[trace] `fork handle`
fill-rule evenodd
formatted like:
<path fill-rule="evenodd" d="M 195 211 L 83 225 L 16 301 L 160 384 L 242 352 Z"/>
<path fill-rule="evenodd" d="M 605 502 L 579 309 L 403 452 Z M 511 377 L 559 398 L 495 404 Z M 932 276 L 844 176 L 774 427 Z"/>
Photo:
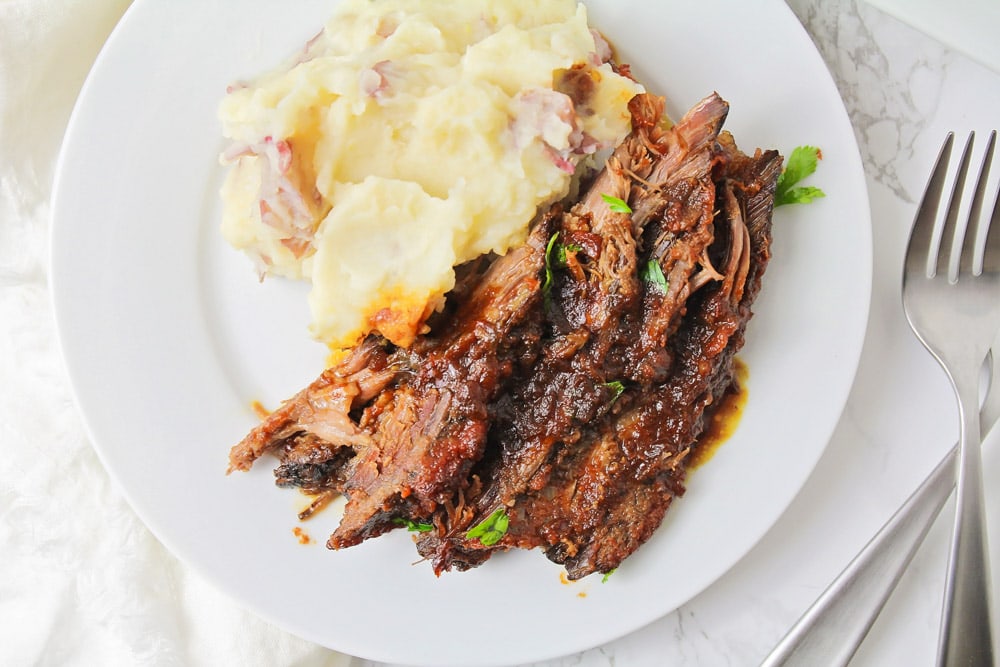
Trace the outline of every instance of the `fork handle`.
<path fill-rule="evenodd" d="M 764 660 L 761 667 L 810 667 L 821 664 L 833 667 L 843 667 L 853 657 L 954 488 L 959 446 L 957 442 L 925 480 L 804 614 Z M 989 433 L 997 424 L 997 402 L 988 399 L 980 421 L 981 433 Z"/>
<path fill-rule="evenodd" d="M 961 421 L 959 459 L 957 467 L 957 495 L 955 521 L 946 585 L 938 659 L 938 664 L 947 667 L 962 667 L 970 665 L 994 665 L 994 658 L 989 597 L 991 591 L 981 466 L 981 436 L 978 415 L 978 368 L 975 376 L 952 378 L 958 395 Z"/>
<path fill-rule="evenodd" d="M 956 444 L 925 480 L 805 613 L 765 659 L 761 667 L 812 667 L 816 665 L 845 666 L 853 657 L 954 488 L 954 473 L 958 450 Z"/>

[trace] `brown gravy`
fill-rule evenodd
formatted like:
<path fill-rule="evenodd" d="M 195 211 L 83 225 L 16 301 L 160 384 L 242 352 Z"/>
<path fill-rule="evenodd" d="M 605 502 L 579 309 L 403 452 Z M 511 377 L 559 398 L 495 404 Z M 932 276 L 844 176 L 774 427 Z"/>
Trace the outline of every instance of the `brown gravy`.
<path fill-rule="evenodd" d="M 712 417 L 697 445 L 692 452 L 689 470 L 696 468 L 708 461 L 714 456 L 718 449 L 735 431 L 741 419 L 748 395 L 747 387 L 748 367 L 738 356 L 734 361 L 734 366 L 736 381 L 736 390 L 727 393 L 722 400 L 721 404 Z"/>

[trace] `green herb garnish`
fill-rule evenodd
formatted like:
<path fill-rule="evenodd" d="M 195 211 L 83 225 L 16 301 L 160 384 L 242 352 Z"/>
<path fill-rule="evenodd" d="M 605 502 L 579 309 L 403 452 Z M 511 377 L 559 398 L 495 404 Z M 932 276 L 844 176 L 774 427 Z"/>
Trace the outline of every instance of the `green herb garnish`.
<path fill-rule="evenodd" d="M 611 400 L 612 403 L 617 400 L 624 391 L 625 388 L 623 383 L 620 381 L 614 381 L 605 383 L 605 387 L 609 388 L 613 393 Z"/>
<path fill-rule="evenodd" d="M 542 287 L 543 297 L 547 307 L 551 305 L 551 291 L 554 280 L 554 269 L 567 266 L 568 259 L 567 252 L 579 252 L 583 248 L 576 244 L 563 244 L 558 242 L 559 232 L 555 232 L 550 238 L 547 244 L 544 257 L 545 261 L 545 277 Z"/>
<path fill-rule="evenodd" d="M 506 532 L 509 524 L 509 519 L 505 511 L 505 508 L 501 507 L 495 511 L 489 516 L 470 530 L 465 535 L 466 539 L 479 539 L 482 545 L 487 546 L 491 546 L 499 542 Z"/>
<path fill-rule="evenodd" d="M 556 256 L 555 264 L 559 267 L 564 267 L 568 265 L 568 252 L 580 252 L 583 248 L 577 244 L 567 244 L 557 243 L 554 249 Z"/>
<path fill-rule="evenodd" d="M 615 572 L 617 568 L 613 568 L 604 574 L 601 581 L 602 584 L 607 582 L 611 575 Z"/>
<path fill-rule="evenodd" d="M 399 526 L 405 526 L 409 532 L 428 532 L 433 530 L 433 525 L 428 523 L 418 522 L 408 519 L 398 518 L 391 519 L 393 524 Z"/>
<path fill-rule="evenodd" d="M 559 232 L 555 232 L 550 238 L 547 244 L 544 257 L 545 263 L 545 278 L 542 287 L 543 296 L 546 306 L 550 305 L 551 297 L 551 289 L 553 281 L 553 277 L 552 254 L 557 242 L 559 236 Z"/>
<path fill-rule="evenodd" d="M 654 259 L 650 259 L 642 268 L 640 272 L 640 277 L 643 281 L 659 288 L 664 293 L 667 293 L 669 284 L 658 261 Z"/>
<path fill-rule="evenodd" d="M 815 172 L 819 160 L 822 156 L 818 148 L 810 146 L 800 146 L 795 148 L 786 160 L 785 168 L 779 176 L 775 193 L 774 207 L 796 203 L 807 203 L 817 198 L 824 197 L 825 193 L 821 189 L 811 186 L 794 187 L 801 181 Z"/>
<path fill-rule="evenodd" d="M 624 200 L 607 194 L 602 193 L 601 196 L 604 201 L 608 204 L 609 209 L 613 212 L 620 213 L 631 214 L 632 210 Z"/>

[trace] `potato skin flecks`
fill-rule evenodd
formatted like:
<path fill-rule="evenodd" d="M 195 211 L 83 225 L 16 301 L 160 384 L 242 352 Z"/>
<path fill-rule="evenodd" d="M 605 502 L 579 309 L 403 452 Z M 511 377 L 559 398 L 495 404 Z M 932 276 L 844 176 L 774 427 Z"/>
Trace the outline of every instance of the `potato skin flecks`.
<path fill-rule="evenodd" d="M 311 335 L 334 348 L 352 347 L 372 331 L 401 346 L 409 346 L 455 282 L 455 267 L 487 253 L 503 254 L 523 242 L 539 209 L 565 197 L 598 150 L 616 145 L 630 130 L 629 100 L 644 89 L 610 61 L 608 44 L 588 27 L 586 9 L 575 0 L 553 0 L 541 6 L 530 0 L 465 0 L 456 3 L 346 0 L 324 28 L 291 62 L 246 84 L 232 86 L 219 107 L 224 134 L 232 142 L 221 158 L 231 166 L 223 191 L 223 237 L 252 258 L 261 277 L 275 275 L 310 281 Z"/>

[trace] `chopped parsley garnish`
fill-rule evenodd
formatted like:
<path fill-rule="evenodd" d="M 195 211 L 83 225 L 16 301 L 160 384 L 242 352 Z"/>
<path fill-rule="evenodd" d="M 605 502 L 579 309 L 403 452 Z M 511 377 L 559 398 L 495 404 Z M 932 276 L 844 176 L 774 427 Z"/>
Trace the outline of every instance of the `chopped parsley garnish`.
<path fill-rule="evenodd" d="M 479 539 L 480 543 L 485 546 L 491 546 L 497 543 L 505 534 L 508 528 L 509 522 L 509 518 L 506 513 L 505 508 L 501 507 L 495 511 L 489 516 L 467 532 L 465 535 L 466 539 Z"/>
<path fill-rule="evenodd" d="M 552 256 L 553 250 L 557 243 L 559 232 L 555 232 L 550 238 L 547 244 L 544 257 L 545 263 L 545 278 L 542 286 L 543 296 L 547 307 L 550 303 L 551 297 L 551 289 L 553 281 L 553 275 Z"/>
<path fill-rule="evenodd" d="M 604 574 L 601 581 L 602 584 L 607 582 L 611 575 L 615 572 L 617 568 L 613 568 Z"/>
<path fill-rule="evenodd" d="M 620 213 L 631 214 L 632 210 L 624 200 L 607 194 L 602 193 L 601 196 L 612 212 Z"/>
<path fill-rule="evenodd" d="M 654 259 L 650 259 L 640 270 L 640 277 L 643 281 L 659 288 L 665 294 L 668 290 L 668 282 L 658 261 Z"/>
<path fill-rule="evenodd" d="M 550 238 L 547 244 L 544 257 L 545 261 L 545 276 L 542 287 L 543 297 L 547 306 L 551 305 L 551 291 L 554 280 L 554 269 L 567 266 L 568 260 L 567 252 L 578 252 L 582 250 L 582 247 L 576 244 L 565 244 L 558 242 L 559 232 L 555 232 Z"/>
<path fill-rule="evenodd" d="M 419 522 L 398 517 L 392 520 L 392 524 L 399 526 L 405 526 L 409 532 L 428 532 L 433 530 L 433 525 L 429 523 Z"/>
<path fill-rule="evenodd" d="M 565 267 L 568 263 L 568 252 L 576 253 L 581 251 L 582 247 L 577 244 L 567 244 L 557 243 L 554 249 L 556 256 L 555 264 L 559 267 Z"/>
<path fill-rule="evenodd" d="M 806 203 L 818 198 L 824 197 L 825 193 L 819 188 L 811 186 L 794 187 L 801 181 L 815 172 L 818 162 L 822 157 L 821 151 L 817 147 L 807 146 L 799 146 L 793 150 L 786 160 L 784 169 L 778 178 L 774 203 L 775 207 L 787 204 Z"/>
<path fill-rule="evenodd" d="M 619 398 L 622 393 L 623 393 L 625 388 L 623 383 L 620 381 L 613 381 L 611 382 L 605 383 L 605 387 L 609 388 L 613 393 L 611 400 L 612 403 Z"/>

